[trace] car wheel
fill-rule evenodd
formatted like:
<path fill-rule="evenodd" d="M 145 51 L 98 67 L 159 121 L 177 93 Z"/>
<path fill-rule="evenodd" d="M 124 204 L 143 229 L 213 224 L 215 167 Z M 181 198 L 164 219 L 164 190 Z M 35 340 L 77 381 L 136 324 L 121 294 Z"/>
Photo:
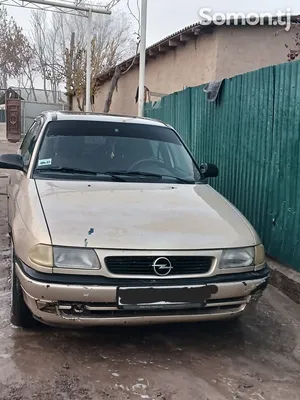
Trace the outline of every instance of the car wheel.
<path fill-rule="evenodd" d="M 28 328 L 32 328 L 37 325 L 37 321 L 33 318 L 32 314 L 24 301 L 22 289 L 18 278 L 16 274 L 15 267 L 15 257 L 13 248 L 12 244 L 11 269 L 11 323 L 17 327 Z"/>

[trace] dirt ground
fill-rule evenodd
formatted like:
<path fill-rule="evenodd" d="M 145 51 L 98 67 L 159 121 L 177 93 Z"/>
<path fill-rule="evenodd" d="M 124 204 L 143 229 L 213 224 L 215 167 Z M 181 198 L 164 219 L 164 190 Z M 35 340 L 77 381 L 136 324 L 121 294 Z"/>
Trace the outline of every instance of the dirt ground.
<path fill-rule="evenodd" d="M 113 399 L 198 400 L 223 400 L 227 399 L 248 400 L 300 400 L 300 307 L 270 286 L 258 306 L 257 312 L 246 316 L 237 324 L 218 323 L 177 325 L 132 328 L 123 327 L 76 331 L 55 329 L 46 327 L 34 332 L 14 328 L 9 322 L 10 286 L 9 277 L 10 259 L 9 240 L 7 234 L 7 218 L 5 188 L 5 172 L 0 174 L 0 320 L 0 400 L 90 400 Z M 15 146 L 0 140 L 0 153 L 14 150 Z"/>
<path fill-rule="evenodd" d="M 6 139 L 6 125 L 5 123 L 1 123 L 0 121 L 0 141 L 5 141 Z M 2 153 L 2 149 L 1 147 L 1 151 Z"/>

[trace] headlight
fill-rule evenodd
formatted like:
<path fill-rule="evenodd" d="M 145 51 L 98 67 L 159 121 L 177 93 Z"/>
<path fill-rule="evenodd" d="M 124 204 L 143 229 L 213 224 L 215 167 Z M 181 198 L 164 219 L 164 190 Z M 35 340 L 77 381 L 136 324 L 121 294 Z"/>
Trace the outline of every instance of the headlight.
<path fill-rule="evenodd" d="M 255 264 L 256 266 L 264 264 L 266 260 L 265 251 L 265 249 L 263 245 L 261 244 L 255 247 Z"/>
<path fill-rule="evenodd" d="M 53 267 L 69 269 L 94 270 L 99 270 L 101 266 L 97 256 L 93 249 L 68 248 L 62 247 L 53 247 L 48 245 L 38 244 L 29 251 L 29 257 L 32 262 L 40 266 L 53 268 Z"/>
<path fill-rule="evenodd" d="M 101 267 L 97 256 L 94 250 L 90 249 L 65 248 L 63 247 L 53 247 L 54 261 L 54 267 L 60 268 L 71 269 L 99 270 Z"/>
<path fill-rule="evenodd" d="M 35 246 L 29 251 L 29 258 L 33 263 L 44 267 L 48 267 L 52 268 L 53 266 L 53 255 L 52 246 L 40 244 L 39 244 Z"/>
<path fill-rule="evenodd" d="M 219 267 L 220 269 L 233 268 L 247 267 L 254 266 L 255 256 L 255 251 L 254 247 L 250 247 L 248 248 L 236 249 L 232 249 L 224 250 L 220 261 Z"/>

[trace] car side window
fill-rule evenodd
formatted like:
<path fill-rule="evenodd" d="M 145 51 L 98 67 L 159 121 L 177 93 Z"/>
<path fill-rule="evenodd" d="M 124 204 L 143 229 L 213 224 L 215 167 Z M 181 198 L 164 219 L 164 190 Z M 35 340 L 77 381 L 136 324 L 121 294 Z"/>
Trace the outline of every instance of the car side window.
<path fill-rule="evenodd" d="M 36 120 L 29 128 L 26 133 L 23 140 L 21 145 L 20 148 L 20 154 L 23 156 L 24 153 L 28 147 L 28 145 L 29 139 L 31 135 L 32 129 L 36 123 Z"/>
<path fill-rule="evenodd" d="M 39 119 L 34 122 L 31 126 L 27 132 L 21 147 L 20 149 L 24 164 L 25 168 L 27 169 L 29 165 L 33 152 L 42 124 L 42 121 Z"/>

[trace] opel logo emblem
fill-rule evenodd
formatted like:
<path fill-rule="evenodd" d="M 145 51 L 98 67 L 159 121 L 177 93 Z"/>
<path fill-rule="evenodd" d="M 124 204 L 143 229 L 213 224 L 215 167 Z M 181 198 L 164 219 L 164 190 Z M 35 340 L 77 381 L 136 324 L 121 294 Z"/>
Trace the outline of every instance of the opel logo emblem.
<path fill-rule="evenodd" d="M 159 276 L 166 276 L 170 274 L 173 268 L 171 263 L 169 259 L 162 257 L 155 260 L 152 266 L 153 268 L 155 273 Z"/>

